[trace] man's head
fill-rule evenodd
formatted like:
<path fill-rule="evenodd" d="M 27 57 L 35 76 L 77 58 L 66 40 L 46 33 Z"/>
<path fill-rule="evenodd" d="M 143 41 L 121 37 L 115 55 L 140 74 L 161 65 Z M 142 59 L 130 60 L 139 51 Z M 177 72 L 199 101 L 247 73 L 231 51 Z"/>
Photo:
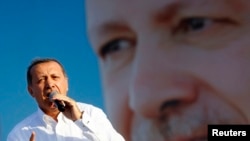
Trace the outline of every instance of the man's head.
<path fill-rule="evenodd" d="M 144 1 L 138 0 L 132 1 L 120 0 L 96 1 L 88 0 L 86 2 L 88 31 L 90 40 L 99 60 L 108 115 L 116 129 L 129 141 L 135 141 L 139 140 L 148 141 L 155 140 L 160 141 L 171 140 L 205 140 L 207 135 L 207 124 L 241 124 L 248 123 L 250 119 L 249 105 L 250 93 L 250 46 L 250 16 L 250 1 L 242 0 L 237 1 L 233 0 L 153 0 Z"/>
<path fill-rule="evenodd" d="M 58 60 L 51 58 L 42 58 L 40 59 L 36 59 L 32 62 L 28 68 L 27 72 L 27 76 L 28 90 L 31 95 L 31 96 L 35 98 L 39 106 L 45 113 L 49 115 L 52 113 L 58 113 L 58 111 L 49 100 L 48 96 L 52 91 L 56 91 L 60 93 L 61 94 L 65 94 L 66 96 L 68 89 L 68 79 L 66 73 L 66 72 L 63 66 Z"/>

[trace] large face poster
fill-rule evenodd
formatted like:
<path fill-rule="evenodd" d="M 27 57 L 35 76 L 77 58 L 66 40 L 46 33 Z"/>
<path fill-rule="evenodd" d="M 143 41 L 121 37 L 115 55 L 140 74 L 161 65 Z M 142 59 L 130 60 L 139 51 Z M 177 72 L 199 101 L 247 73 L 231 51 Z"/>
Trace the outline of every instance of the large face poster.
<path fill-rule="evenodd" d="M 88 36 L 92 47 L 98 57 L 106 108 L 114 127 L 129 141 L 153 141 L 198 140 L 207 140 L 209 124 L 249 124 L 250 114 L 249 108 L 250 90 L 250 63 L 250 42 L 249 38 L 250 32 L 250 2 L 242 0 L 237 1 L 233 0 L 151 0 L 144 1 L 140 0 L 131 1 L 125 0 L 110 0 L 104 1 L 86 0 L 86 15 Z"/>

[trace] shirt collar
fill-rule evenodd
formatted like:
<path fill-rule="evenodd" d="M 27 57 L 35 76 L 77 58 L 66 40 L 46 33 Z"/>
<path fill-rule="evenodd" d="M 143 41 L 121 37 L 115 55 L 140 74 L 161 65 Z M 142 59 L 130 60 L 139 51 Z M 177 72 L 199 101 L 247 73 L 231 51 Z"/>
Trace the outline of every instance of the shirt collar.
<path fill-rule="evenodd" d="M 47 115 L 38 107 L 38 114 L 39 116 L 46 125 L 50 125 L 54 123 L 55 125 L 56 122 L 53 118 Z"/>
<path fill-rule="evenodd" d="M 38 114 L 39 116 L 43 121 L 46 125 L 57 124 L 57 122 L 51 117 L 46 114 L 38 107 Z M 57 115 L 58 122 L 68 122 L 69 119 L 68 119 L 60 112 L 58 116 Z"/>

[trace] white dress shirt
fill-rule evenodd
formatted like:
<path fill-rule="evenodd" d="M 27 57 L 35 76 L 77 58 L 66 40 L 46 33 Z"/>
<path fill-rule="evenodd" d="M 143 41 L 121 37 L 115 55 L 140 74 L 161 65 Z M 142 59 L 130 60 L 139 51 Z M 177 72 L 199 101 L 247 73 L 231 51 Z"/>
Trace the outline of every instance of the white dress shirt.
<path fill-rule="evenodd" d="M 6 141 L 29 141 L 32 131 L 36 132 L 35 141 L 124 141 L 124 139 L 112 126 L 105 113 L 100 109 L 91 105 L 83 103 L 77 103 L 77 104 L 81 111 L 84 111 L 82 118 L 74 122 L 66 117 L 61 113 L 58 116 L 58 122 L 49 116 L 45 114 L 38 107 L 38 111 L 34 113 L 16 125 L 9 134 Z"/>

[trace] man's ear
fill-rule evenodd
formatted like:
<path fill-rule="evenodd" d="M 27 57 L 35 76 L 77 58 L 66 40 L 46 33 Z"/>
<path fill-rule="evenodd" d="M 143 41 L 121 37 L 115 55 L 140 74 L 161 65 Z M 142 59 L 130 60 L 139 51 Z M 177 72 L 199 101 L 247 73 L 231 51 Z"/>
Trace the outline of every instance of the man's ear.
<path fill-rule="evenodd" d="M 28 89 L 27 87 L 29 94 L 33 97 L 34 97 L 32 88 L 29 86 L 28 85 Z"/>

